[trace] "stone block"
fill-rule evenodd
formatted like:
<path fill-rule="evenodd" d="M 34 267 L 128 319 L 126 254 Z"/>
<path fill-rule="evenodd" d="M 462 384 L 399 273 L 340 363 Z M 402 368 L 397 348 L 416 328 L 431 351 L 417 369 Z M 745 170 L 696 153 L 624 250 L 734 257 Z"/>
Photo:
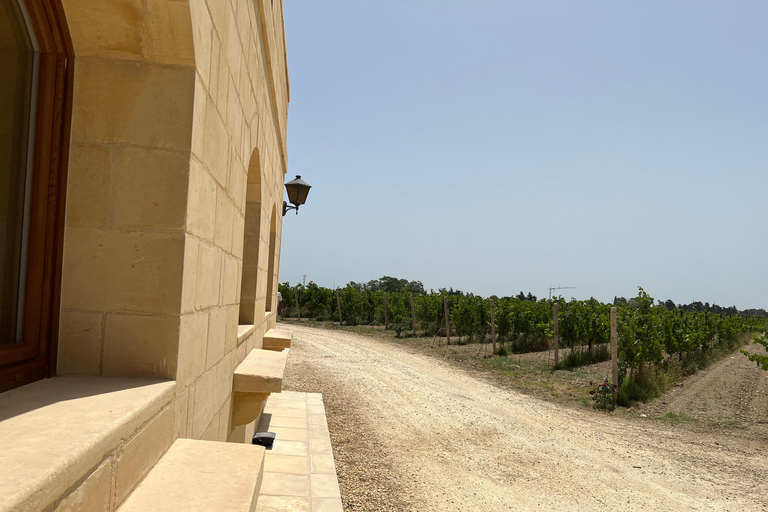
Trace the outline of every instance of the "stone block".
<path fill-rule="evenodd" d="M 188 196 L 187 227 L 188 231 L 207 241 L 213 241 L 215 229 L 216 197 L 217 186 L 215 181 L 199 161 L 192 157 L 189 169 L 190 174 Z"/>
<path fill-rule="evenodd" d="M 194 70 L 176 67 L 171 68 L 140 62 L 117 61 L 86 58 L 79 59 L 75 71 L 74 106 L 72 126 L 72 135 L 74 139 L 90 140 L 108 143 L 120 142 L 150 147 L 183 150 L 190 150 L 194 88 Z"/>
<path fill-rule="evenodd" d="M 180 310 L 182 273 L 184 252 L 184 236 L 180 234 L 150 233 L 118 231 L 93 228 L 79 228 L 71 227 L 65 231 L 62 294 L 62 307 L 94 311 L 113 311 L 117 310 L 151 314 L 178 314 Z"/>
<path fill-rule="evenodd" d="M 223 255 L 223 266 L 222 298 L 221 303 L 225 305 L 232 305 L 237 303 L 238 299 L 239 279 L 239 260 L 229 255 Z"/>
<path fill-rule="evenodd" d="M 180 322 L 179 317 L 163 317 L 108 314 L 106 320 L 104 339 L 103 376 L 150 376 L 164 378 L 176 378 Z"/>
<path fill-rule="evenodd" d="M 78 57 L 99 55 L 107 57 L 137 59 L 142 58 L 148 53 L 149 39 L 143 20 L 143 8 L 141 0 L 118 0 L 107 2 L 100 0 L 64 0 L 63 2 L 74 47 Z"/>
<path fill-rule="evenodd" d="M 103 319 L 102 315 L 98 313 L 65 312 L 60 314 L 60 323 L 57 374 L 62 375 L 99 375 L 101 370 Z"/>
<path fill-rule="evenodd" d="M 282 473 L 270 473 L 265 471 L 260 492 L 264 494 L 282 496 L 310 496 L 310 481 L 308 476 L 304 475 L 294 475 Z"/>
<path fill-rule="evenodd" d="M 189 405 L 190 393 L 190 388 L 188 388 L 177 394 L 174 404 L 175 411 L 174 416 L 174 430 L 173 437 L 174 439 L 187 437 L 187 429 Z"/>
<path fill-rule="evenodd" d="M 230 396 L 225 402 L 218 414 L 220 423 L 219 424 L 219 441 L 223 442 L 227 441 L 230 433 L 231 415 L 232 412 L 231 407 L 232 401 Z"/>
<path fill-rule="evenodd" d="M 145 0 L 148 13 L 154 52 L 154 60 L 161 63 L 178 65 L 195 66 L 195 49 L 193 41 L 192 21 L 189 2 L 174 0 Z"/>
<path fill-rule="evenodd" d="M 189 178 L 189 156 L 182 153 L 144 148 L 122 147 L 115 152 L 113 176 L 113 221 L 116 226 L 127 227 L 166 229 L 180 229 L 184 227 L 187 202 L 187 190 Z"/>
<path fill-rule="evenodd" d="M 204 147 L 205 121 L 207 109 L 208 94 L 202 81 L 200 75 L 196 75 L 195 80 L 194 105 L 193 116 L 191 151 L 199 161 L 203 162 L 204 156 Z M 207 39 L 210 40 L 210 34 Z"/>
<path fill-rule="evenodd" d="M 208 322 L 209 316 L 208 311 L 182 317 L 180 323 L 179 346 L 177 368 L 177 382 L 180 388 L 186 388 L 206 370 L 206 356 L 208 333 Z"/>
<path fill-rule="evenodd" d="M 109 197 L 111 174 L 111 155 L 110 151 L 100 146 L 84 143 L 73 142 L 70 147 L 70 160 L 67 181 L 67 206 L 66 219 L 67 225 L 79 225 L 106 226 L 109 219 Z"/>
<path fill-rule="evenodd" d="M 192 438 L 196 439 L 200 439 L 204 433 L 209 427 L 220 407 L 216 403 L 216 368 L 212 368 L 203 374 L 194 384 L 195 388 L 194 398 Z"/>
<path fill-rule="evenodd" d="M 235 209 L 232 201 L 224 188 L 217 187 L 217 199 L 216 210 L 215 231 L 214 242 L 226 252 L 231 252 L 233 231 L 232 228 L 233 217 Z"/>
<path fill-rule="evenodd" d="M 235 349 L 237 344 L 239 321 L 239 305 L 233 305 L 231 306 L 227 306 L 227 320 L 225 344 L 225 353 L 228 353 Z"/>
<path fill-rule="evenodd" d="M 182 512 L 249 511 L 255 510 L 263 471 L 264 448 L 259 446 L 181 439 L 176 442 L 125 504 L 121 512 L 143 512 L 161 509 L 165 512 Z"/>
<path fill-rule="evenodd" d="M 312 509 L 310 499 L 305 497 L 279 496 L 260 495 L 257 507 L 255 512 L 314 512 L 314 509 Z"/>
<path fill-rule="evenodd" d="M 232 246 L 232 255 L 241 260 L 243 258 L 244 244 L 244 238 L 245 220 L 243 215 L 238 210 L 233 217 L 232 229 L 233 233 L 232 237 L 233 241 Z"/>
<path fill-rule="evenodd" d="M 195 61 L 197 70 L 204 84 L 208 87 L 210 75 L 211 55 L 211 34 L 213 27 L 205 0 L 191 0 L 189 5 L 192 22 L 192 31 Z"/>
<path fill-rule="evenodd" d="M 229 134 L 225 125 L 216 109 L 216 106 L 209 102 L 207 106 L 205 123 L 204 162 L 211 174 L 222 187 L 226 187 L 228 172 L 228 162 L 230 145 Z"/>
<path fill-rule="evenodd" d="M 234 361 L 234 352 L 230 352 L 222 358 L 216 367 L 217 376 L 216 379 L 216 391 L 215 402 L 219 408 L 229 399 L 231 398 L 233 377 Z"/>
<path fill-rule="evenodd" d="M 226 331 L 227 309 L 224 307 L 218 307 L 210 310 L 209 316 L 207 342 L 206 365 L 206 370 L 210 369 L 221 360 L 225 353 L 225 341 Z"/>
<path fill-rule="evenodd" d="M 201 440 L 210 441 L 218 441 L 219 435 L 219 422 L 220 424 L 218 413 L 214 418 L 209 426 L 205 431 L 200 438 Z"/>
<path fill-rule="evenodd" d="M 195 302 L 197 275 L 198 240 L 186 234 L 185 240 L 183 275 L 181 305 L 181 314 L 187 314 L 195 311 Z"/>
<path fill-rule="evenodd" d="M 174 417 L 174 407 L 167 407 L 157 416 L 141 431 L 136 434 L 124 447 L 117 462 L 115 503 L 119 506 L 169 448 L 173 441 Z"/>
<path fill-rule="evenodd" d="M 215 246 L 203 243 L 199 245 L 197 278 L 196 289 L 196 307 L 199 309 L 210 307 L 218 304 L 219 298 L 219 290 L 221 278 L 221 268 L 222 254 L 220 249 Z"/>
<path fill-rule="evenodd" d="M 54 508 L 54 512 L 102 512 L 107 510 L 111 510 L 110 503 L 112 492 L 112 459 L 107 459 L 71 493 L 66 497 Z"/>

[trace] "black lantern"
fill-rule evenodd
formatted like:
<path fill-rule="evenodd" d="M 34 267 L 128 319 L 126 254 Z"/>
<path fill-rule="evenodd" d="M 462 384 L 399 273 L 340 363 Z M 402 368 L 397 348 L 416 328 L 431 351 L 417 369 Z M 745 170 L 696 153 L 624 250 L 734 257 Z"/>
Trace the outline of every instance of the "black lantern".
<path fill-rule="evenodd" d="M 283 207 L 283 217 L 289 209 L 294 209 L 298 215 L 299 206 L 304 204 L 308 195 L 311 186 L 302 180 L 301 181 L 301 176 L 297 175 L 296 179 L 284 184 L 288 195 L 289 202 L 294 206 L 289 205 L 284 200 Z"/>

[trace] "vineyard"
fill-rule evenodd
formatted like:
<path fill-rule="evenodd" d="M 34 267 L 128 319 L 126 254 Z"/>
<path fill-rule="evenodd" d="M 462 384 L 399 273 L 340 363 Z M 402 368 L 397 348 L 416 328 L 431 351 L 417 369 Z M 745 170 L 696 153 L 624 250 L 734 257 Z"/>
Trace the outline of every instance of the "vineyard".
<path fill-rule="evenodd" d="M 557 304 L 559 348 L 566 351 L 558 367 L 573 367 L 610 359 L 610 309 L 617 307 L 619 389 L 624 401 L 645 400 L 660 393 L 677 378 L 691 374 L 746 342 L 747 334 L 764 332 L 768 327 L 768 319 L 762 317 L 689 310 L 658 303 L 640 287 L 637 297 L 615 304 L 605 304 L 594 299 L 566 301 L 563 297 L 539 300 L 530 295 L 485 298 L 452 290 L 424 291 L 420 283 L 388 278 L 366 284 L 351 283 L 337 290 L 322 287 L 312 282 L 293 286 L 284 282 L 279 288 L 283 298 L 283 317 L 342 322 L 347 325 L 369 325 L 391 329 L 400 337 L 402 333 L 439 339 L 459 344 L 489 342 L 492 333 L 491 306 L 493 302 L 494 330 L 499 355 L 543 351 L 552 347 L 555 321 L 552 307 Z"/>

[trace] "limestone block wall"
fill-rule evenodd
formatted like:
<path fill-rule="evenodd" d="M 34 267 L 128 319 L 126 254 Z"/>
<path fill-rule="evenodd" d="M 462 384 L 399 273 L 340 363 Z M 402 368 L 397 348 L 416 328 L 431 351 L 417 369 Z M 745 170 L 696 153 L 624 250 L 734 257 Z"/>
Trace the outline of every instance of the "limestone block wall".
<path fill-rule="evenodd" d="M 112 376 L 151 376 L 176 379 L 174 437 L 235 441 L 247 431 L 233 436 L 230 427 L 232 373 L 250 349 L 260 347 L 263 333 L 274 325 L 279 262 L 283 185 L 286 168 L 285 139 L 289 88 L 280 0 L 63 0 L 76 54 L 72 146 L 69 174 L 64 252 L 58 373 Z M 254 324 L 253 334 L 239 340 L 238 325 Z"/>

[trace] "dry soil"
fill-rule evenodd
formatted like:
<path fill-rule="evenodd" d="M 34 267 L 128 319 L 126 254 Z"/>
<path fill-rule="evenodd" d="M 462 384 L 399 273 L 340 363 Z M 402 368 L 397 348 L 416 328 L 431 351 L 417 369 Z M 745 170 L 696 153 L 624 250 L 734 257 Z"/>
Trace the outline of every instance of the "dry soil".
<path fill-rule="evenodd" d="M 345 510 L 350 511 L 414 510 L 419 511 L 592 510 L 649 510 L 670 511 L 707 510 L 768 511 L 768 448 L 761 424 L 747 418 L 756 429 L 734 435 L 734 428 L 690 428 L 689 424 L 671 424 L 633 414 L 607 414 L 548 402 L 500 387 L 463 369 L 390 343 L 354 334 L 290 325 L 294 334 L 285 383 L 287 390 L 323 392 Z M 754 410 L 766 403 L 754 400 L 744 406 L 745 415 L 764 414 Z M 694 416 L 698 401 L 693 397 L 691 405 L 677 404 Z M 701 390 L 712 388 L 706 373 L 699 376 Z M 756 386 L 765 386 L 765 373 L 756 373 Z"/>

